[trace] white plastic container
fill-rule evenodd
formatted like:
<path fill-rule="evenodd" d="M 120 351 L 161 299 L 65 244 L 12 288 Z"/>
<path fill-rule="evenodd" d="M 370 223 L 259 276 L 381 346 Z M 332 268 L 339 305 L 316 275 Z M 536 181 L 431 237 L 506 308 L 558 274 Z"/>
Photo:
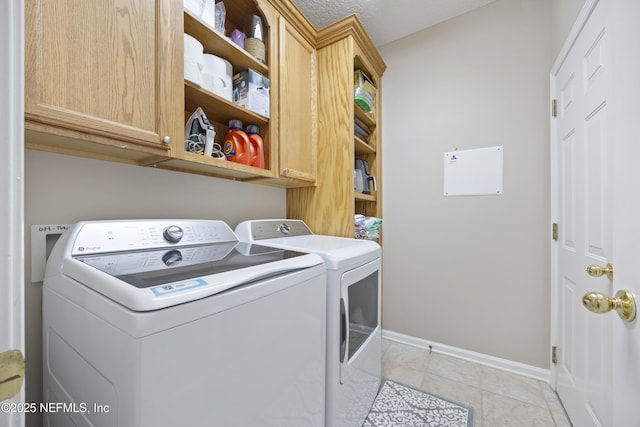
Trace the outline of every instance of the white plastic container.
<path fill-rule="evenodd" d="M 184 0 L 184 8 L 186 9 L 198 18 L 201 18 L 205 5 L 205 0 Z"/>
<path fill-rule="evenodd" d="M 226 68 L 225 76 L 224 78 L 225 84 L 224 93 L 223 97 L 229 101 L 232 101 L 233 93 L 233 68 L 232 64 L 228 61 L 224 60 Z"/>
<path fill-rule="evenodd" d="M 224 70 L 224 64 L 219 57 L 211 54 L 204 54 L 202 80 L 202 87 L 207 90 L 217 95 L 222 96 L 224 84 L 220 70 L 221 66 Z"/>
<path fill-rule="evenodd" d="M 229 61 L 215 55 L 209 54 L 204 54 L 202 87 L 219 96 L 231 101 L 233 86 L 232 66 Z"/>
<path fill-rule="evenodd" d="M 188 34 L 184 34 L 184 79 L 200 86 L 202 85 L 202 77 L 204 62 L 204 49 L 202 44 L 196 39 Z"/>
<path fill-rule="evenodd" d="M 201 17 L 201 20 L 213 29 L 215 29 L 215 0 L 205 0 L 203 9 Z"/>

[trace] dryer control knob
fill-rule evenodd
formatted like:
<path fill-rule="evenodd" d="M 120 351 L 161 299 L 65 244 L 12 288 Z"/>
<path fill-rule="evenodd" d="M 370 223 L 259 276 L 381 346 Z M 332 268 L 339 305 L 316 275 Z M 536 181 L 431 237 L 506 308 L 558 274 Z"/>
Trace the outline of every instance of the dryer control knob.
<path fill-rule="evenodd" d="M 163 236 L 167 241 L 171 243 L 176 243 L 182 239 L 184 232 L 180 226 L 172 225 L 165 228 L 163 232 Z"/>
<path fill-rule="evenodd" d="M 278 225 L 277 230 L 281 233 L 285 235 L 287 235 L 291 230 L 291 228 L 289 224 L 285 223 L 282 223 Z"/>

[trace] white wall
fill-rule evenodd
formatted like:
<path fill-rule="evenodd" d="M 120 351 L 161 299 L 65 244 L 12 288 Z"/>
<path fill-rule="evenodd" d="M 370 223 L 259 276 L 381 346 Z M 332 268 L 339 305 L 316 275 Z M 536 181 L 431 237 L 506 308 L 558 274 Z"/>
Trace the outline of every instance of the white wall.
<path fill-rule="evenodd" d="M 543 368 L 549 367 L 549 238 L 549 72 L 551 65 L 551 0 L 499 0 L 486 6 L 380 48 L 381 53 L 388 67 L 384 77 L 383 112 L 384 254 L 383 329 L 431 341 Z M 497 145 L 504 147 L 504 196 L 443 197 L 443 152 Z"/>
<path fill-rule="evenodd" d="M 42 372 L 41 283 L 31 284 L 31 263 L 30 226 L 40 224 L 69 224 L 82 220 L 103 219 L 150 218 L 196 218 L 225 220 L 233 229 L 242 220 L 257 218 L 278 218 L 286 216 L 286 190 L 271 187 L 148 168 L 27 150 L 25 154 L 25 177 L 26 297 L 26 344 L 28 357 L 27 402 L 41 402 Z M 34 427 L 40 426 L 40 414 L 28 414 L 27 425 Z"/>

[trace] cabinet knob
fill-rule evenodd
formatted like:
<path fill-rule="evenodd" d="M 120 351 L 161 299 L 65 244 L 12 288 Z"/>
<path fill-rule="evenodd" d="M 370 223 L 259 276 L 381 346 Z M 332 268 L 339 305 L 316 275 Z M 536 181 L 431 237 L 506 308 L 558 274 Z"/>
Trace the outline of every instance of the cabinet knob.
<path fill-rule="evenodd" d="M 162 140 L 163 143 L 167 145 L 169 145 L 171 142 L 171 137 L 167 135 L 165 135 Z"/>

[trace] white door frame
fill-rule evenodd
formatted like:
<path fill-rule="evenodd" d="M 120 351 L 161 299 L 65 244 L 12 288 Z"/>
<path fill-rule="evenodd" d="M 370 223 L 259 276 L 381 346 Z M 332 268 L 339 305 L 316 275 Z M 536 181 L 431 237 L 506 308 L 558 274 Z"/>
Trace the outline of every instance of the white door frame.
<path fill-rule="evenodd" d="M 0 160 L 0 226 L 3 232 L 0 242 L 0 329 L 0 352 L 12 349 L 19 349 L 24 354 L 24 223 L 24 58 L 24 5 L 22 0 L 5 0 L 0 3 L 0 76 L 4 76 L 0 81 L 0 138 L 3 148 Z M 0 425 L 11 427 L 23 427 L 25 422 L 24 413 L 0 411 Z M 9 400 L 13 402 L 25 402 L 25 389 L 24 384 L 19 394 Z"/>

